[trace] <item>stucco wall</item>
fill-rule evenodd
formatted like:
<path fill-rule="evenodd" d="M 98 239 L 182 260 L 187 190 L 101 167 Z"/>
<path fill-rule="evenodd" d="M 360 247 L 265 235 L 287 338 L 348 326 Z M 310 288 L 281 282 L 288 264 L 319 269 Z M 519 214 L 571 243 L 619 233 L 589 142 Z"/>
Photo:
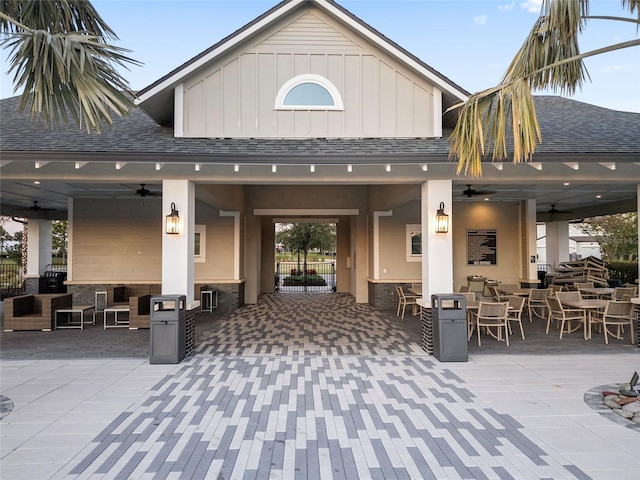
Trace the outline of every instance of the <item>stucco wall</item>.
<path fill-rule="evenodd" d="M 70 231 L 72 278 L 73 282 L 161 282 L 163 212 L 160 198 L 104 200 L 106 199 L 74 199 L 73 214 Z M 197 202 L 195 224 L 206 226 L 206 255 L 201 262 L 195 262 L 195 282 L 205 282 L 234 279 L 234 217 L 220 216 L 220 211 L 201 202 Z"/>
<path fill-rule="evenodd" d="M 112 199 L 95 199 L 75 198 L 73 205 L 73 214 L 70 231 L 71 267 L 72 277 L 67 280 L 93 282 L 127 281 L 156 282 L 161 281 L 161 250 L 163 217 L 160 198 Z"/>
<path fill-rule="evenodd" d="M 420 200 L 415 200 L 392 210 L 392 216 L 380 216 L 379 227 L 379 279 L 404 280 L 414 279 L 418 282 L 421 277 L 421 261 L 407 261 L 406 248 L 406 224 L 420 224 Z"/>
<path fill-rule="evenodd" d="M 454 286 L 456 290 L 467 283 L 467 275 L 478 275 L 508 283 L 516 283 L 521 276 L 520 269 L 521 262 L 520 255 L 520 225 L 519 208 L 517 203 L 474 201 L 472 202 L 454 202 L 453 207 L 453 249 L 454 271 Z M 483 266 L 467 265 L 467 229 L 497 229 L 497 266 Z"/>

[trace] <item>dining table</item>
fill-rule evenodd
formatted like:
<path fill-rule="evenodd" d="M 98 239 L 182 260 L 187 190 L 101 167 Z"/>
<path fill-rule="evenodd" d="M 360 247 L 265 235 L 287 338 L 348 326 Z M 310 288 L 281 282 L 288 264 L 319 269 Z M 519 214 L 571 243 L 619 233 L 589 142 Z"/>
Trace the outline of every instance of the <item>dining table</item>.
<path fill-rule="evenodd" d="M 528 297 L 530 294 L 531 288 L 524 288 L 520 287 L 514 288 L 505 287 L 507 288 L 502 287 L 498 287 L 498 291 L 506 295 L 523 296 Z"/>
<path fill-rule="evenodd" d="M 597 298 L 583 298 L 579 300 L 563 300 L 561 305 L 565 306 L 580 309 L 586 311 L 586 316 L 587 324 L 585 327 L 587 330 L 587 334 L 586 338 L 591 340 L 591 315 L 594 310 L 604 310 L 608 301 L 608 300 Z"/>
<path fill-rule="evenodd" d="M 594 295 L 602 299 L 610 299 L 614 292 L 614 288 L 604 287 L 585 287 L 578 289 L 582 292 L 588 295 Z"/>

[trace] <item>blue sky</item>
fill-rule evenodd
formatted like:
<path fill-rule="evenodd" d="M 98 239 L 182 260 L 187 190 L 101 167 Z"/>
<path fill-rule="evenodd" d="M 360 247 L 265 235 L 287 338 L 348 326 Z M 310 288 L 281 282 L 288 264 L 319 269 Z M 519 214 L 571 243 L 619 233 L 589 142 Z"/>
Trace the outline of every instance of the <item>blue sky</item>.
<path fill-rule="evenodd" d="M 540 10 L 540 0 L 516 1 L 488 0 L 340 0 L 340 4 L 373 27 L 470 92 L 490 87 L 498 82 L 529 31 Z M 94 0 L 93 4 L 105 20 L 116 32 L 120 39 L 118 45 L 131 50 L 130 56 L 144 63 L 143 67 L 134 67 L 124 74 L 134 91 L 143 88 L 239 28 L 278 3 L 274 0 Z M 585 61 L 592 80 L 571 98 L 589 103 L 618 110 L 640 112 L 640 46 L 598 56 Z M 638 38 L 635 26 L 629 23 L 593 20 L 587 24 L 581 43 L 582 52 L 622 41 Z M 621 0 L 591 0 L 591 14 L 630 16 L 621 9 Z M 4 98 L 14 95 L 10 77 L 2 75 L 0 95 Z M 2 51 L 2 74 L 7 70 L 6 51 Z"/>

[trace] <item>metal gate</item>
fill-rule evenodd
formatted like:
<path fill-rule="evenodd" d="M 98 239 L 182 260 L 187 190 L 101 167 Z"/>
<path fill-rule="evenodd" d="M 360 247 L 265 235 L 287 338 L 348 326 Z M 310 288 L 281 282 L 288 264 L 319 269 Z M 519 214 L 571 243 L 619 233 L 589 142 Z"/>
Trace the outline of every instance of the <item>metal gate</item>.
<path fill-rule="evenodd" d="M 328 262 L 308 262 L 305 267 L 304 263 L 292 262 L 276 262 L 275 285 L 275 290 L 281 292 L 336 292 L 336 284 L 335 261 Z"/>

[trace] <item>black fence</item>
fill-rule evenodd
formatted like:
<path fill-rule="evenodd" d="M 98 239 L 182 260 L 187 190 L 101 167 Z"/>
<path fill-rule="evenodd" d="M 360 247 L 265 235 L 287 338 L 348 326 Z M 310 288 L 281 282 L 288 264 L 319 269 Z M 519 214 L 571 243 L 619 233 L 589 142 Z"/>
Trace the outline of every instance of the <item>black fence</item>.
<path fill-rule="evenodd" d="M 16 264 L 0 264 L 0 299 L 21 295 L 25 293 L 25 288 L 22 267 Z"/>
<path fill-rule="evenodd" d="M 275 290 L 281 292 L 336 292 L 336 282 L 335 263 L 333 262 L 310 262 L 305 265 L 301 262 L 279 262 L 276 264 L 275 285 Z"/>

